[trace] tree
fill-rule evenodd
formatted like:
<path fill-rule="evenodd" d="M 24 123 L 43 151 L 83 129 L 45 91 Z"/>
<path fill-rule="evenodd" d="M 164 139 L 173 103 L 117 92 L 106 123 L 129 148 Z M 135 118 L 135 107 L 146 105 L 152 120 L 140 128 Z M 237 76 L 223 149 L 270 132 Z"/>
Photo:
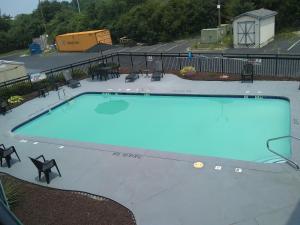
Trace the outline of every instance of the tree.
<path fill-rule="evenodd" d="M 253 1 L 249 0 L 245 1 L 246 0 L 228 0 L 226 4 L 225 5 L 225 13 L 229 16 L 234 17 L 239 15 L 248 11 L 255 10 L 256 6 Z"/>

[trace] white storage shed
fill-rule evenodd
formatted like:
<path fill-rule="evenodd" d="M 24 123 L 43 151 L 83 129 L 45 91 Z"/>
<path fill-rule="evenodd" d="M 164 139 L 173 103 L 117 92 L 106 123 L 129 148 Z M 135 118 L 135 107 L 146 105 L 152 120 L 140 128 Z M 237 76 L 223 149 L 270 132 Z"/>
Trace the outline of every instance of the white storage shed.
<path fill-rule="evenodd" d="M 275 32 L 275 17 L 277 14 L 277 12 L 270 10 L 262 8 L 257 10 L 247 12 L 240 15 L 235 18 L 233 22 L 233 40 L 235 48 L 261 48 L 269 43 L 274 40 Z"/>

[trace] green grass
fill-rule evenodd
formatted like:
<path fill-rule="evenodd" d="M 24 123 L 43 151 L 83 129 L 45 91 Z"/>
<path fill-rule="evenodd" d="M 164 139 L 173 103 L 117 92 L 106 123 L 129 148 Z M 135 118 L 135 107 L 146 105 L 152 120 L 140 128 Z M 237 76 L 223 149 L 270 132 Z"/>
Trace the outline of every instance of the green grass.
<path fill-rule="evenodd" d="M 192 50 L 196 50 L 209 49 L 209 50 L 222 49 L 231 48 L 233 44 L 232 35 L 230 34 L 226 35 L 219 43 L 215 43 L 209 44 L 200 43 L 200 41 L 196 43 L 192 46 Z"/>

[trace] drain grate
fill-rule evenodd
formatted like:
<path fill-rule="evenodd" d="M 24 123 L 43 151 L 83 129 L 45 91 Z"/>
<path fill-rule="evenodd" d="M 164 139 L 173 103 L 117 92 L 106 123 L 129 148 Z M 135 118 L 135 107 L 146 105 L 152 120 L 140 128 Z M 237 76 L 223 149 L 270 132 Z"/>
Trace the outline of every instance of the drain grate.
<path fill-rule="evenodd" d="M 138 154 L 127 153 L 115 152 L 111 155 L 115 156 L 119 156 L 131 158 L 140 159 L 142 158 L 142 156 Z"/>
<path fill-rule="evenodd" d="M 299 123 L 298 119 L 295 119 L 294 117 L 293 122 L 294 125 L 299 125 Z"/>

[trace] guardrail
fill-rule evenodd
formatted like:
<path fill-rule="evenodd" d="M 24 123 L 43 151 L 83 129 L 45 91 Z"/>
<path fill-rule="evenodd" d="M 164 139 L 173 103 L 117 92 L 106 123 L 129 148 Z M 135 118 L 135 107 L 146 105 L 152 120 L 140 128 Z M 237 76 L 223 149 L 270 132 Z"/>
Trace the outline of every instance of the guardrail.
<path fill-rule="evenodd" d="M 270 142 L 275 141 L 282 139 L 290 138 L 296 140 L 300 141 L 300 139 L 292 136 L 281 136 L 283 137 L 279 137 L 270 139 L 267 140 L 267 149 L 274 154 L 282 158 L 288 162 L 288 164 L 295 168 L 297 170 L 299 170 L 300 169 L 299 165 L 295 162 L 291 160 L 277 152 L 270 148 Z"/>

